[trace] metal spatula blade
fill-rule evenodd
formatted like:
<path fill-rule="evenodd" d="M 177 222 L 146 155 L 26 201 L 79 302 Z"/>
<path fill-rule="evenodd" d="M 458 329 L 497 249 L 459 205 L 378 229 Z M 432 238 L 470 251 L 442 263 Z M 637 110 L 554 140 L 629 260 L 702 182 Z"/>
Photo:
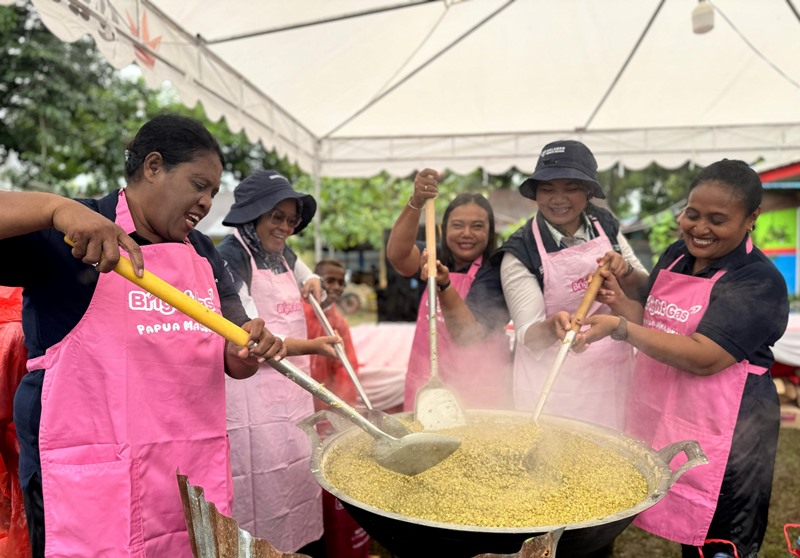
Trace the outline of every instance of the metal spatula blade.
<path fill-rule="evenodd" d="M 603 281 L 601 272 L 608 270 L 610 263 L 606 262 L 595 271 L 574 315 L 572 328 L 566 334 L 544 384 L 543 388 L 532 415 L 532 421 L 537 424 L 553 385 L 568 355 L 570 349 L 580 327 L 575 321 L 585 318 L 595 299 Z M 540 444 L 535 442 L 523 458 L 523 466 L 530 472 L 538 471 L 543 459 L 547 459 L 542 454 Z"/>
<path fill-rule="evenodd" d="M 425 212 L 425 222 L 428 276 L 427 286 L 428 304 L 428 315 L 430 358 L 430 380 L 417 391 L 415 403 L 415 418 L 423 425 L 426 430 L 437 430 L 459 426 L 466 423 L 463 409 L 454 393 L 443 384 L 438 375 L 437 314 L 436 278 L 435 211 L 433 199 L 429 199 L 426 203 Z"/>
<path fill-rule="evenodd" d="M 341 344 L 335 344 L 336 355 L 343 365 L 348 375 L 355 386 L 362 400 L 367 408 L 366 417 L 369 421 L 383 431 L 395 437 L 400 437 L 411 433 L 406 425 L 396 418 L 373 407 L 354 370 Z M 335 333 L 323 309 L 312 293 L 309 296 L 309 301 L 318 319 L 327 335 L 333 336 Z"/>

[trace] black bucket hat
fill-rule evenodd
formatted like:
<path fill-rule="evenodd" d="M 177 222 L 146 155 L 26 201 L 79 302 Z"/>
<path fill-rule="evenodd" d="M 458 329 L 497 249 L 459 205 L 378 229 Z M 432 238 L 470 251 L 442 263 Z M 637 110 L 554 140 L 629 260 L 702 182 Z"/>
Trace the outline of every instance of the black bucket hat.
<path fill-rule="evenodd" d="M 282 201 L 286 199 L 295 199 L 301 202 L 301 222 L 292 234 L 296 234 L 302 231 L 311 221 L 315 214 L 317 206 L 316 202 L 312 196 L 295 191 L 289 181 L 280 174 L 272 170 L 259 170 L 245 178 L 234 190 L 234 196 L 235 202 L 223 221 L 223 225 L 228 226 L 242 225 L 253 221 L 271 210 Z"/>
<path fill-rule="evenodd" d="M 535 199 L 536 191 L 539 182 L 560 179 L 574 179 L 583 181 L 589 185 L 589 193 L 592 197 L 602 199 L 606 197 L 597 179 L 597 163 L 594 156 L 587 146 L 576 140 L 562 140 L 549 143 L 545 146 L 540 154 L 534 173 L 520 185 L 520 193 L 527 198 Z"/>

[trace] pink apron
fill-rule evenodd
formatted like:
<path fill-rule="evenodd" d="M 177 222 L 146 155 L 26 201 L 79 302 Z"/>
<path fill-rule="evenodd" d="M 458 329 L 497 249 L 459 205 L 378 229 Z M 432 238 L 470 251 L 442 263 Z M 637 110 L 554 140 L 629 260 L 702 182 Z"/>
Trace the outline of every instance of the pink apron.
<path fill-rule="evenodd" d="M 763 374 L 766 369 L 754 366 L 745 360 L 710 376 L 700 376 L 668 366 L 651 358 L 640 351 L 637 356 L 636 369 L 628 410 L 627 433 L 658 449 L 678 441 L 689 439 L 698 441 L 709 460 L 709 464 L 686 471 L 660 502 L 636 517 L 636 525 L 656 535 L 687 545 L 702 546 L 715 510 L 731 446 L 733 434 L 748 373 Z M 644 312 L 643 325 L 649 328 L 686 336 L 693 334 L 705 313 L 713 286 L 726 270 L 720 270 L 710 279 L 679 274 L 671 271 L 679 258 L 670 267 L 660 272 L 649 295 Z M 685 458 L 674 461 L 674 467 L 680 466 Z M 748 251 L 753 247 L 748 240 Z"/>
<path fill-rule="evenodd" d="M 633 350 L 629 344 L 607 338 L 592 344 L 589 349 L 581 353 L 569 352 L 547 399 L 544 412 L 589 422 L 620 430 L 624 427 L 624 409 L 634 365 Z M 585 243 L 547 254 L 537 222 L 534 218 L 532 227 L 538 251 L 541 257 L 544 280 L 544 294 L 547 317 L 563 310 L 572 314 L 576 311 L 587 287 L 586 277 L 597 269 L 597 259 L 613 248 L 602 228 L 596 224 L 597 237 Z M 555 343 L 546 349 L 537 353 L 520 344 L 516 347 L 514 367 L 514 388 L 515 408 L 523 410 L 532 410 L 537 402 L 545 381 L 560 347 L 560 343 Z M 587 315 L 610 314 L 608 306 L 595 302 Z"/>
<path fill-rule="evenodd" d="M 41 357 L 28 361 L 28 370 L 44 368 L 40 441 L 47 556 L 162 557 L 192 557 L 176 475 L 178 470 L 204 489 L 207 500 L 215 503 L 222 513 L 230 513 L 231 490 L 224 408 L 224 339 L 114 273 L 100 274 L 94 295 L 83 318 L 67 336 Z M 197 254 L 191 244 L 184 242 L 141 246 L 147 269 L 219 313 L 219 304 L 212 270 L 207 260 Z M 116 222 L 128 232 L 135 230 L 124 194 L 120 192 Z"/>
<path fill-rule="evenodd" d="M 511 357 L 509 340 L 504 331 L 494 332 L 482 342 L 468 347 L 458 346 L 448 333 L 437 297 L 437 342 L 439 374 L 443 382 L 456 393 L 461 404 L 466 408 L 488 409 L 495 408 L 509 408 L 511 399 L 510 380 Z M 430 363 L 428 317 L 428 297 L 426 289 L 421 298 L 415 332 L 408 363 L 405 385 L 404 410 L 413 411 L 416 393 L 430 379 Z M 451 285 L 463 299 L 467 294 L 481 264 L 482 256 L 471 264 L 468 273 L 450 273 Z"/>
<path fill-rule="evenodd" d="M 245 380 L 226 381 L 228 435 L 231 443 L 231 460 L 234 488 L 234 517 L 241 527 L 257 537 L 264 538 L 283 552 L 293 552 L 322 536 L 323 527 L 321 489 L 312 476 L 310 463 L 311 449 L 307 435 L 294 423 L 314 413 L 312 395 L 265 364 L 253 376 Z M 306 339 L 307 333 L 303 304 L 294 274 L 290 271 L 277 275 L 268 270 L 258 269 L 251 255 L 252 278 L 250 288 L 258 313 L 272 332 L 293 338 Z M 310 360 L 308 356 L 290 357 L 291 362 L 308 373 Z"/>

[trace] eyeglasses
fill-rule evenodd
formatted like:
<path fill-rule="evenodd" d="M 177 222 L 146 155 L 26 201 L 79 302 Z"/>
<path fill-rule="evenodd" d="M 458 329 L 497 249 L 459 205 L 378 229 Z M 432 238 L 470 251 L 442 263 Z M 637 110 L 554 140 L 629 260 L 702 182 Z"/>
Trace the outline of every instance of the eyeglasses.
<path fill-rule="evenodd" d="M 276 226 L 280 226 L 285 222 L 293 229 L 297 228 L 302 223 L 302 218 L 299 214 L 287 215 L 281 211 L 277 210 L 273 210 L 268 213 L 269 218 L 271 223 Z"/>

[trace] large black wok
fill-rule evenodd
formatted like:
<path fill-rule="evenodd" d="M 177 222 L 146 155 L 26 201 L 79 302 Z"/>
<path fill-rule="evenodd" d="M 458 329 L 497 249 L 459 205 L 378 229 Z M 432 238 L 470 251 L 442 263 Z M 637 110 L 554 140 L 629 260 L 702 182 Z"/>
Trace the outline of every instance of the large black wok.
<path fill-rule="evenodd" d="M 498 528 L 442 523 L 402 515 L 382 510 L 358 501 L 329 483 L 323 474 L 325 461 L 332 447 L 344 443 L 362 431 L 340 421 L 337 416 L 327 411 L 320 411 L 298 423 L 311 439 L 313 450 L 311 464 L 312 474 L 322 487 L 340 499 L 353 518 L 377 541 L 398 558 L 470 558 L 481 553 L 516 553 L 527 538 L 565 527 L 557 547 L 558 555 L 570 558 L 587 556 L 607 546 L 628 526 L 639 513 L 657 503 L 684 472 L 698 465 L 707 463 L 707 459 L 696 441 L 682 441 L 656 451 L 639 441 L 602 427 L 566 418 L 544 415 L 539 420 L 540 426 L 557 428 L 579 434 L 615 451 L 634 463 L 647 482 L 649 495 L 635 506 L 598 520 L 562 525 Z M 485 410 L 467 412 L 468 417 L 489 417 L 523 421 L 530 420 L 530 413 Z M 332 421 L 337 431 L 322 442 L 313 426 L 325 420 Z M 669 464 L 681 452 L 685 453 L 688 460 L 673 473 Z"/>

